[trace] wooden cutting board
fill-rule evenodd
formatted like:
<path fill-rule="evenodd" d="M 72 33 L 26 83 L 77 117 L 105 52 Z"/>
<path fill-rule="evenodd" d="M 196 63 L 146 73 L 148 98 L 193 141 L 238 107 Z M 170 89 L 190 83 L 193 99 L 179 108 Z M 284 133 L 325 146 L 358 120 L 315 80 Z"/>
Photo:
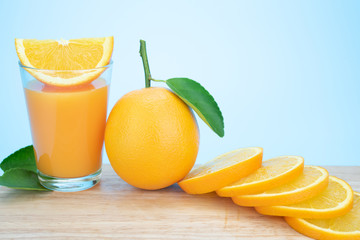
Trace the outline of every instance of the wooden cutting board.
<path fill-rule="evenodd" d="M 0 187 L 0 239 L 104 239 L 245 239 L 308 239 L 290 228 L 281 217 L 272 217 L 259 215 L 253 208 L 240 207 L 232 203 L 231 199 L 218 197 L 213 193 L 201 195 L 187 195 L 176 185 L 157 191 L 148 191 L 137 189 L 127 184 L 118 177 L 108 164 L 103 169 L 103 175 L 101 183 L 91 189 L 75 193 L 47 192 L 48 193 L 16 190 Z M 355 191 L 360 191 L 360 167 L 326 167 L 331 174 L 348 181 Z"/>

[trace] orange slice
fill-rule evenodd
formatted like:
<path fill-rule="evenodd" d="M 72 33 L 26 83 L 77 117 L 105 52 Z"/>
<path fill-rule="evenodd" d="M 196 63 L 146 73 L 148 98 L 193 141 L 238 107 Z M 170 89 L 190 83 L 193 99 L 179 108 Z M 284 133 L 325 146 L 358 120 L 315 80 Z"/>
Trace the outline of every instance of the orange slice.
<path fill-rule="evenodd" d="M 72 86 L 90 82 L 98 77 L 106 69 L 101 67 L 106 66 L 110 61 L 113 49 L 113 37 L 106 37 L 102 38 L 87 38 L 68 40 L 46 40 L 24 39 L 15 39 L 15 45 L 18 56 L 22 65 L 26 66 L 26 70 L 37 79 L 42 82 L 50 85 L 61 86 Z M 58 70 L 56 71 L 48 71 L 50 70 Z"/>
<path fill-rule="evenodd" d="M 286 222 L 294 229 L 300 233 L 313 238 L 318 239 L 325 239 L 360 240 L 360 193 L 354 191 L 354 197 L 353 208 L 346 214 L 342 216 L 334 218 L 326 219 L 305 219 L 299 218 L 285 217 Z"/>
<path fill-rule="evenodd" d="M 328 187 L 322 192 L 318 195 L 308 200 L 295 204 L 283 206 L 261 206 L 255 208 L 258 212 L 265 215 L 286 216 L 301 218 L 311 218 L 313 219 L 330 218 L 341 216 L 345 214 L 351 210 L 353 201 L 353 192 L 349 184 L 342 180 L 333 176 L 329 176 L 329 182 Z"/>
<path fill-rule="evenodd" d="M 215 192 L 220 196 L 225 197 L 230 197 L 238 195 L 242 195 L 260 193 L 267 190 L 271 189 L 286 183 L 296 178 L 302 174 L 304 166 L 304 158 L 297 156 L 281 156 L 263 162 L 262 167 L 258 169 L 247 177 L 242 178 L 238 181 L 230 185 L 220 189 Z"/>
<path fill-rule="evenodd" d="M 290 182 L 280 186 L 263 192 L 258 194 L 250 195 L 240 195 L 232 197 L 232 200 L 237 204 L 241 206 L 258 206 L 281 205 L 285 205 L 297 203 L 311 198 L 317 195 L 327 187 L 328 183 L 329 176 L 327 171 L 323 168 L 315 166 L 305 166 L 302 175 L 294 180 Z"/>
<path fill-rule="evenodd" d="M 187 193 L 192 194 L 199 194 L 211 192 L 230 184 L 245 176 L 249 175 L 261 166 L 263 150 L 259 147 L 251 147 L 249 148 L 242 148 L 223 154 L 192 170 L 183 180 L 178 183 L 181 188 Z"/>

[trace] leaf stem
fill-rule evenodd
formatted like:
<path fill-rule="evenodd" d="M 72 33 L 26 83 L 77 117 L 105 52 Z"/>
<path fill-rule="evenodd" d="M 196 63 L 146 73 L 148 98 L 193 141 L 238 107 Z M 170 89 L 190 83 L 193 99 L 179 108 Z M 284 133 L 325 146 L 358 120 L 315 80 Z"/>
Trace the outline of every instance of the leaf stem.
<path fill-rule="evenodd" d="M 161 80 L 155 79 L 150 77 L 151 82 L 152 81 L 159 82 L 166 82 L 166 80 Z"/>
<path fill-rule="evenodd" d="M 145 87 L 148 88 L 150 87 L 150 80 L 152 80 L 149 66 L 147 54 L 146 47 L 146 42 L 144 40 L 140 40 L 140 50 L 139 52 L 142 59 L 144 69 L 145 77 Z"/>

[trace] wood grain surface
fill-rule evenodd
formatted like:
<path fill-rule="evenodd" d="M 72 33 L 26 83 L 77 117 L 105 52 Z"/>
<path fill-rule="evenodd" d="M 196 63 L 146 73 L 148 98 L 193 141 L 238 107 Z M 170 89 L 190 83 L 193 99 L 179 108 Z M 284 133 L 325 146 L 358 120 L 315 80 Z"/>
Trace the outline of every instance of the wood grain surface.
<path fill-rule="evenodd" d="M 238 207 L 228 198 L 221 198 L 213 193 L 195 196 L 186 194 L 176 185 L 157 191 L 148 191 L 137 189 L 127 184 L 116 175 L 109 165 L 104 165 L 103 170 L 103 175 L 101 183 L 91 189 L 75 193 L 50 192 L 46 193 L 8 189 L 0 186 L 0 239 L 257 239 L 308 239 L 290 228 L 281 217 L 272 217 L 259 215 L 253 208 Z M 360 191 L 360 167 L 326 167 L 331 174 L 348 181 L 355 191 Z"/>

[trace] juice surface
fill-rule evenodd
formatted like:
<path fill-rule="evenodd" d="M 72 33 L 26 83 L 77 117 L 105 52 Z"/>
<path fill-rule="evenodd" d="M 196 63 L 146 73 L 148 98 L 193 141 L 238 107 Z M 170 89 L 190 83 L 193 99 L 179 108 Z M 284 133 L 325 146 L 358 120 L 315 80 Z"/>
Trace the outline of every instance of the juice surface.
<path fill-rule="evenodd" d="M 98 79 L 89 84 L 70 88 L 63 88 L 47 86 L 35 80 L 28 82 L 24 89 L 28 110 L 36 159 L 38 170 L 44 174 L 55 177 L 68 178 L 82 177 L 97 172 L 101 167 L 102 159 L 101 159 L 107 110 L 108 86 L 104 79 Z"/>

